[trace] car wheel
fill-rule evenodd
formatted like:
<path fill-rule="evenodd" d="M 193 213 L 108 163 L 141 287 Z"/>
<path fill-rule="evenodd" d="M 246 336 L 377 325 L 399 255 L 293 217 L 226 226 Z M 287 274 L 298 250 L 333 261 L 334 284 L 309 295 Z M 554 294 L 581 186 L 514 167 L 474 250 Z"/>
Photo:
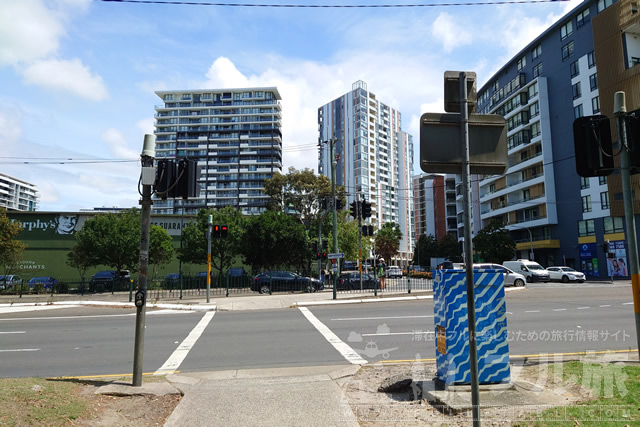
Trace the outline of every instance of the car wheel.
<path fill-rule="evenodd" d="M 311 293 L 315 292 L 315 288 L 312 283 L 308 283 L 306 288 L 306 292 Z"/>
<path fill-rule="evenodd" d="M 523 280 L 521 279 L 516 279 L 514 282 L 514 286 L 517 287 L 525 286 L 525 284 Z"/>
<path fill-rule="evenodd" d="M 562 278 L 562 282 L 564 283 L 568 283 L 569 281 L 569 280 L 568 276 L 564 275 Z"/>
<path fill-rule="evenodd" d="M 260 286 L 259 290 L 260 294 L 269 294 L 269 286 L 266 284 L 264 284 Z"/>

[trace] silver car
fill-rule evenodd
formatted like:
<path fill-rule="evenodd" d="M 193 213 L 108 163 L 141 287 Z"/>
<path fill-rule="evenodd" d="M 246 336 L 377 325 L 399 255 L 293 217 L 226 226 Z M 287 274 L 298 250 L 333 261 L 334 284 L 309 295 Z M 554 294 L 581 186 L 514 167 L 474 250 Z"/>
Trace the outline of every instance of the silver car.
<path fill-rule="evenodd" d="M 585 281 L 585 277 L 584 273 L 577 271 L 570 267 L 562 266 L 556 266 L 552 267 L 548 267 L 547 270 L 549 272 L 551 280 L 556 280 L 564 282 L 562 283 L 575 282 L 582 283 Z"/>
<path fill-rule="evenodd" d="M 518 286 L 516 287 L 525 286 L 526 278 L 521 274 L 515 272 L 506 267 L 499 264 L 473 264 L 473 269 L 493 269 L 502 271 L 504 274 L 504 286 Z"/>

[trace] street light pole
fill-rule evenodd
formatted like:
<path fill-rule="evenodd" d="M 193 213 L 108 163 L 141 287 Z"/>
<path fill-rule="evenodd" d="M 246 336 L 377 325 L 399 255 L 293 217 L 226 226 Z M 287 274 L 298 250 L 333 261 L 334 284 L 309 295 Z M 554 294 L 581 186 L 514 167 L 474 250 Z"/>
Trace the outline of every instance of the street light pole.
<path fill-rule="evenodd" d="M 337 222 L 337 214 L 336 209 L 337 205 L 336 198 L 336 171 L 337 161 L 334 155 L 334 147 L 335 139 L 329 140 L 330 146 L 331 175 L 331 186 L 333 205 L 332 209 L 333 225 L 333 249 L 334 253 L 338 253 Z M 336 300 L 337 298 L 337 291 L 336 287 L 337 281 L 337 271 L 335 271 L 333 275 L 333 299 Z"/>

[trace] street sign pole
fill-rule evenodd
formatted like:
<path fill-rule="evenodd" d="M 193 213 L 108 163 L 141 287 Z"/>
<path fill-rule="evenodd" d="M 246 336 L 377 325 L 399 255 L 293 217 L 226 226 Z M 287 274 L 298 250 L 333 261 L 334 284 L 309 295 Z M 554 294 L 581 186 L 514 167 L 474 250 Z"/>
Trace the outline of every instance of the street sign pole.
<path fill-rule="evenodd" d="M 476 336 L 475 301 L 473 273 L 473 262 L 471 228 L 470 165 L 469 134 L 469 126 L 467 102 L 467 72 L 459 72 L 460 96 L 460 142 L 462 146 L 463 157 L 462 168 L 463 201 L 464 205 L 463 213 L 464 231 L 464 247 L 465 259 L 468 320 L 470 363 L 473 426 L 480 426 L 479 387 Z"/>
<path fill-rule="evenodd" d="M 338 239 L 337 235 L 338 231 L 337 222 L 337 214 L 336 209 L 337 205 L 336 194 L 336 172 L 337 160 L 334 156 L 334 145 L 336 140 L 332 138 L 330 141 L 330 149 L 331 171 L 331 186 L 333 205 L 332 209 L 333 229 L 333 251 L 336 252 L 338 251 Z M 337 300 L 337 291 L 336 287 L 337 283 L 337 271 L 332 275 L 333 279 L 333 300 Z"/>

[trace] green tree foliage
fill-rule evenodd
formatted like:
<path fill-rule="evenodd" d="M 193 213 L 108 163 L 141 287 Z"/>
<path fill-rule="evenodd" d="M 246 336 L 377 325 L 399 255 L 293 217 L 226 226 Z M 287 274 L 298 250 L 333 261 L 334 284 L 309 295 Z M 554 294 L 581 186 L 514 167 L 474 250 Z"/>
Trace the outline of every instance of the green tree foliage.
<path fill-rule="evenodd" d="M 22 258 L 22 254 L 27 246 L 19 241 L 15 239 L 22 229 L 22 224 L 19 222 L 11 222 L 6 215 L 6 208 L 0 208 L 0 259 L 4 270 L 4 274 L 9 274 L 16 266 Z"/>
<path fill-rule="evenodd" d="M 480 254 L 481 258 L 486 262 L 497 263 L 501 263 L 505 260 L 509 260 L 513 258 L 515 254 L 516 246 L 512 239 L 508 230 L 504 228 L 504 224 L 499 219 L 494 219 L 481 230 L 478 232 L 473 241 L 475 251 Z"/>
<path fill-rule="evenodd" d="M 402 239 L 402 234 L 399 224 L 388 222 L 383 225 L 381 229 L 376 232 L 375 243 L 376 254 L 380 255 L 388 262 L 398 252 L 400 240 Z"/>
<path fill-rule="evenodd" d="M 164 228 L 152 224 L 150 228 L 149 253 L 149 262 L 153 267 L 153 277 L 156 277 L 157 273 L 159 267 L 170 262 L 173 257 L 174 253 L 173 239 Z"/>
<path fill-rule="evenodd" d="M 89 253 L 84 250 L 81 245 L 77 243 L 67 254 L 67 259 L 66 264 L 78 270 L 82 282 L 85 282 L 86 273 L 89 267 L 93 266 L 93 262 Z"/>
<path fill-rule="evenodd" d="M 75 234 L 77 250 L 83 251 L 85 255 L 92 266 L 105 265 L 112 267 L 117 270 L 127 270 L 136 271 L 138 266 L 140 242 L 140 212 L 134 209 L 118 213 L 110 213 L 103 215 L 98 215 L 84 223 L 84 227 Z"/>
<path fill-rule="evenodd" d="M 295 218 L 276 211 L 267 211 L 260 215 L 249 218 L 245 233 L 244 243 L 240 249 L 240 253 L 244 258 L 245 263 L 252 266 L 253 271 L 277 268 L 288 268 L 292 267 L 301 272 L 306 273 L 309 262 L 313 254 L 314 249 L 311 245 L 303 225 Z"/>
<path fill-rule="evenodd" d="M 208 240 L 207 242 L 208 216 L 212 215 L 212 225 L 228 225 L 228 233 L 226 238 L 211 237 L 212 270 L 217 270 L 220 275 L 231 266 L 243 243 L 244 232 L 246 224 L 246 220 L 242 214 L 231 206 L 219 210 L 209 209 L 202 209 L 198 212 L 196 220 L 183 228 L 182 248 L 178 249 L 178 257 L 182 262 L 194 264 L 207 264 Z"/>
<path fill-rule="evenodd" d="M 457 239 L 451 235 L 447 234 L 442 238 L 438 241 L 438 256 L 445 258 L 453 262 L 462 262 L 462 254 L 460 245 Z"/>
<path fill-rule="evenodd" d="M 434 236 L 430 234 L 428 235 L 422 234 L 419 238 L 415 246 L 413 264 L 422 266 L 428 268 L 431 264 L 431 257 L 438 257 L 438 244 Z"/>

